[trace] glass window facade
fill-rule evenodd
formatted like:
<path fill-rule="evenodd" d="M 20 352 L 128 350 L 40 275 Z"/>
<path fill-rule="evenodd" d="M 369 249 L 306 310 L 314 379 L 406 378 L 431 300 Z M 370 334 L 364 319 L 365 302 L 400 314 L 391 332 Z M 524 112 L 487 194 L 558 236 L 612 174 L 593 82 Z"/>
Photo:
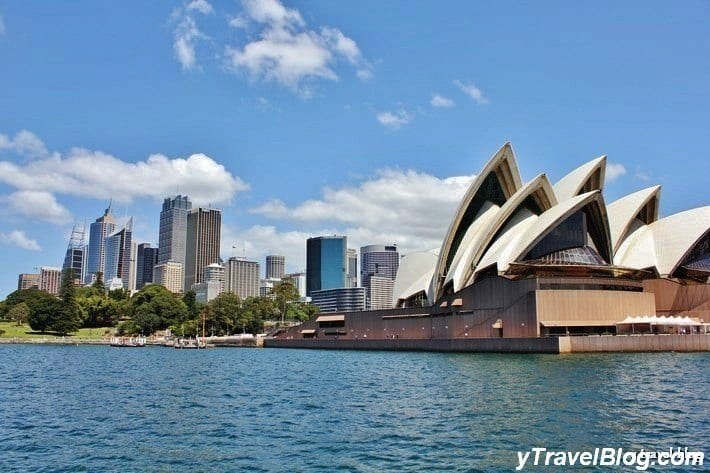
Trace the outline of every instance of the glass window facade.
<path fill-rule="evenodd" d="M 321 237 L 311 238 L 307 240 L 306 256 L 307 264 L 306 285 L 307 295 L 310 296 L 313 291 L 328 289 L 342 288 L 346 287 L 347 262 L 346 258 L 347 246 L 347 238 L 343 236 L 335 236 L 331 237 Z"/>

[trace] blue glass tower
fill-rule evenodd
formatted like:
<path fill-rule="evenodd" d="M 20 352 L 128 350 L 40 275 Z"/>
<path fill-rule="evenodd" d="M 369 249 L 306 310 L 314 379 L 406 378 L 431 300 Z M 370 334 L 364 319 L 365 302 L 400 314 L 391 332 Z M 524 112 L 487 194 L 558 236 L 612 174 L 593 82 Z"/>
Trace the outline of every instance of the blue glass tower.
<path fill-rule="evenodd" d="M 96 279 L 98 273 L 104 271 L 105 257 L 105 243 L 106 237 L 112 234 L 115 228 L 115 221 L 111 211 L 111 203 L 105 211 L 104 215 L 90 225 L 90 232 L 88 250 L 88 258 L 85 276 L 85 283 L 90 284 Z"/>
<path fill-rule="evenodd" d="M 346 255 L 347 251 L 347 236 L 326 236 L 307 239 L 306 257 L 307 261 L 306 280 L 306 293 L 309 297 L 313 291 L 346 287 L 347 263 Z"/>

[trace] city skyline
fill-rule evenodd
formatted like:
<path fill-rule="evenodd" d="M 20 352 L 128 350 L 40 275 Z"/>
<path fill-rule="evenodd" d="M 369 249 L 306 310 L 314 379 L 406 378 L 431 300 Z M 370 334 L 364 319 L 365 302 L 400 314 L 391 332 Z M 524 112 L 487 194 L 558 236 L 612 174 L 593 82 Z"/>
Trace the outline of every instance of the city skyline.
<path fill-rule="evenodd" d="M 195 206 L 223 209 L 221 257 L 244 256 L 263 263 L 266 254 L 285 255 L 287 273 L 305 270 L 305 239 L 328 234 L 347 235 L 350 247 L 395 242 L 401 254 L 436 248 L 465 188 L 495 148 L 510 140 L 520 155 L 535 157 L 520 170 L 526 182 L 542 167 L 553 183 L 579 165 L 601 155 L 608 155 L 606 194 L 609 201 L 656 183 L 663 185 L 661 217 L 704 204 L 708 183 L 707 170 L 705 125 L 710 117 L 710 99 L 704 79 L 710 69 L 706 52 L 708 3 L 688 2 L 682 10 L 657 1 L 638 6 L 607 3 L 562 8 L 557 5 L 402 4 L 262 1 L 243 3 L 225 1 L 124 3 L 116 4 L 21 2 L 0 5 L 0 88 L 11 92 L 0 97 L 0 239 L 4 270 L 0 275 L 0 299 L 17 288 L 17 276 L 43 266 L 61 267 L 74 224 L 88 228 L 111 199 L 117 229 L 134 216 L 133 242 L 158 245 L 160 203 L 168 196 L 189 195 Z M 281 27 L 313 62 L 270 63 L 262 56 L 253 56 L 254 46 L 285 47 L 267 40 Z M 141 6 L 141 15 L 132 14 L 130 5 Z M 258 6 L 275 6 L 267 16 Z M 297 44 L 299 36 L 313 41 Z"/>

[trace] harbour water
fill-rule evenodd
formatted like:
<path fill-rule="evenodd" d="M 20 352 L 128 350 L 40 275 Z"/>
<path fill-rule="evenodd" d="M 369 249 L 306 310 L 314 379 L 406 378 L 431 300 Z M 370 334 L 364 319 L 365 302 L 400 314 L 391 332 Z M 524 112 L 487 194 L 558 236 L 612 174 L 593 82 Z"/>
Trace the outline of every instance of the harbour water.
<path fill-rule="evenodd" d="M 56 346 L 0 345 L 0 471 L 515 471 L 518 452 L 537 447 L 569 451 L 611 447 L 633 450 L 685 447 L 710 453 L 710 354 L 674 354 L 525 355 L 246 349 L 177 350 L 161 348 L 116 349 L 104 346 Z M 666 467 L 660 471 L 703 471 L 706 467 Z M 633 471 L 632 467 L 598 468 L 583 471 Z M 554 471 L 530 467 L 525 471 Z"/>

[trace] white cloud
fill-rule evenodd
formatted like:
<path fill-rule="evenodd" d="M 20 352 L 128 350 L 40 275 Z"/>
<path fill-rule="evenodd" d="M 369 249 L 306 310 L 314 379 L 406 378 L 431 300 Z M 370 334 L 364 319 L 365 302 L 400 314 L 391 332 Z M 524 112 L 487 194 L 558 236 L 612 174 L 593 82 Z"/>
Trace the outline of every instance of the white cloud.
<path fill-rule="evenodd" d="M 605 179 L 606 182 L 612 182 L 619 178 L 627 173 L 627 171 L 623 164 L 617 163 L 608 162 L 606 166 Z"/>
<path fill-rule="evenodd" d="M 173 194 L 178 187 L 181 193 L 185 193 L 197 204 L 215 204 L 228 203 L 236 193 L 247 190 L 249 186 L 238 177 L 233 175 L 222 165 L 204 154 L 194 154 L 186 158 L 169 158 L 160 154 L 155 154 L 140 162 L 127 162 L 103 152 L 74 148 L 64 156 L 58 153 L 20 165 L 7 161 L 0 161 L 0 181 L 21 191 L 41 191 L 54 194 L 61 194 L 106 199 L 111 198 L 120 202 L 131 202 L 134 198 L 149 197 L 158 199 Z"/>
<path fill-rule="evenodd" d="M 321 231 L 332 233 L 346 234 L 356 245 L 383 242 L 393 242 L 408 250 L 433 248 L 439 246 L 456 207 L 473 177 L 463 176 L 442 179 L 421 172 L 386 169 L 378 172 L 376 177 L 354 186 L 347 186 L 339 189 L 325 188 L 320 199 L 308 200 L 292 208 L 278 200 L 270 201 L 250 210 L 249 212 L 278 220 L 319 226 Z"/>
<path fill-rule="evenodd" d="M 434 107 L 441 108 L 450 108 L 455 106 L 455 102 L 451 99 L 442 96 L 438 94 L 433 94 L 432 98 L 429 103 Z"/>
<path fill-rule="evenodd" d="M 5 245 L 14 246 L 23 249 L 34 251 L 40 251 L 41 248 L 37 241 L 32 239 L 28 238 L 23 231 L 14 230 L 8 234 L 0 233 L 0 243 Z"/>
<path fill-rule="evenodd" d="M 178 8 L 173 11 L 171 18 L 176 24 L 174 35 L 174 39 L 173 48 L 175 55 L 183 70 L 192 70 L 198 68 L 196 56 L 196 43 L 200 40 L 207 39 L 207 36 L 200 31 L 197 25 L 194 15 L 195 12 L 200 13 L 205 15 L 213 13 L 212 7 L 206 0 L 193 0 L 182 8 Z"/>
<path fill-rule="evenodd" d="M 383 125 L 388 128 L 393 129 L 398 129 L 407 124 L 411 121 L 412 117 L 407 111 L 401 109 L 394 112 L 385 111 L 387 112 L 381 112 L 376 115 L 377 120 Z"/>
<path fill-rule="evenodd" d="M 471 98 L 478 104 L 484 104 L 489 103 L 489 100 L 484 96 L 482 91 L 472 82 L 466 83 L 462 82 L 458 80 L 454 80 L 453 83 L 463 92 Z"/>
<path fill-rule="evenodd" d="M 0 151 L 7 150 L 29 158 L 45 157 L 49 154 L 43 142 L 34 134 L 26 130 L 20 130 L 13 139 L 4 134 L 0 134 Z"/>
<path fill-rule="evenodd" d="M 201 13 L 206 15 L 214 13 L 213 8 L 210 3 L 205 0 L 192 0 L 186 7 L 187 11 L 191 11 L 195 10 Z"/>
<path fill-rule="evenodd" d="M 650 181 L 651 177 L 650 176 L 647 172 L 643 171 L 640 166 L 636 166 L 636 170 L 634 175 L 634 179 L 646 182 Z"/>
<path fill-rule="evenodd" d="M 230 26 L 245 28 L 251 22 L 261 28 L 257 38 L 241 46 L 226 46 L 225 53 L 228 68 L 236 72 L 243 71 L 249 74 L 252 79 L 278 83 L 306 97 L 311 95 L 310 83 L 316 79 L 336 80 L 340 79 L 334 69 L 338 58 L 343 58 L 357 69 L 357 75 L 363 80 L 369 80 L 373 76 L 372 67 L 363 57 L 355 41 L 343 34 L 339 29 L 325 26 L 318 31 L 306 28 L 306 24 L 298 10 L 287 8 L 278 0 L 243 0 L 244 14 L 230 20 Z"/>
<path fill-rule="evenodd" d="M 65 224 L 71 221 L 72 217 L 71 213 L 63 206 L 59 204 L 53 194 L 45 191 L 27 191 L 14 192 L 8 196 L 0 197 L 0 202 L 6 203 L 10 212 L 32 219 L 37 219 L 59 225 Z"/>
<path fill-rule="evenodd" d="M 232 256 L 245 257 L 254 261 L 259 261 L 262 265 L 262 275 L 264 271 L 263 264 L 266 254 L 280 254 L 285 256 L 286 260 L 287 271 L 300 271 L 305 269 L 305 251 L 306 239 L 315 235 L 301 231 L 280 231 L 271 225 L 257 225 L 244 229 L 236 228 L 223 224 L 222 229 L 222 238 L 221 247 L 223 251 L 222 257 L 226 259 Z"/>

